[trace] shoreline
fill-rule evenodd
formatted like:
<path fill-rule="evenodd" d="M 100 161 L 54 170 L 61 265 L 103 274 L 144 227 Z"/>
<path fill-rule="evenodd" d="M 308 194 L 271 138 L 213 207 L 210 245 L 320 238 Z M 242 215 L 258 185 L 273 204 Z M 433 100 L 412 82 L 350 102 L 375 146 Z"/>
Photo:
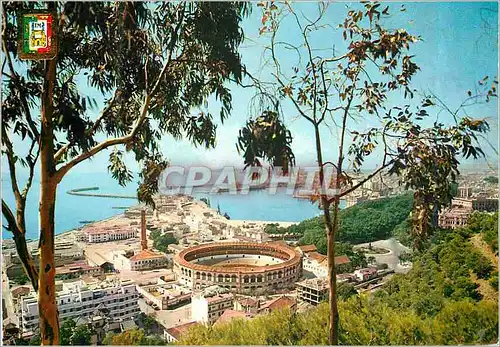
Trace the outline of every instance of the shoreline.
<path fill-rule="evenodd" d="M 86 226 L 96 223 L 105 222 L 117 218 L 122 218 L 125 217 L 124 208 L 113 208 L 113 211 L 120 212 L 103 219 L 96 219 L 89 223 L 80 223 L 71 228 L 60 231 L 56 231 L 55 238 L 64 238 L 69 235 L 80 230 Z M 68 195 L 108 198 L 129 198 L 138 201 L 135 197 L 123 195 L 99 193 L 95 193 L 91 192 L 101 189 L 96 186 L 88 187 L 76 188 L 65 191 Z M 253 219 L 248 218 L 246 219 L 231 219 L 227 220 L 229 224 L 236 226 L 245 225 L 252 223 L 259 225 L 277 224 L 286 227 L 298 224 L 305 219 L 294 221 Z M 39 232 L 37 231 L 36 236 L 34 235 L 28 239 L 28 243 L 34 242 L 38 242 Z M 140 206 L 140 203 L 136 202 L 127 207 L 127 209 Z M 12 235 L 5 235 L 4 240 L 12 240 Z M 304 200 L 291 195 L 290 198 L 301 200 Z M 191 195 L 196 201 L 200 201 L 198 197 Z M 254 190 L 261 190 L 263 188 L 253 189 Z M 56 230 L 58 229 L 56 220 Z M 83 216 L 82 220 L 86 218 Z"/>

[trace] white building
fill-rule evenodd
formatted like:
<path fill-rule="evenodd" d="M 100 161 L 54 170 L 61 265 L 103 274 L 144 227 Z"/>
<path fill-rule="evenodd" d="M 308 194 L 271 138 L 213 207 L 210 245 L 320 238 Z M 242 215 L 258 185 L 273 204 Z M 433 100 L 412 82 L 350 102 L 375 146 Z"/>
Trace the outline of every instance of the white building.
<path fill-rule="evenodd" d="M 140 310 L 138 304 L 138 294 L 135 283 L 131 280 L 121 281 L 100 281 L 94 280 L 89 283 L 81 280 L 64 283 L 61 291 L 57 293 L 56 302 L 58 306 L 60 320 L 81 318 L 86 318 L 94 314 L 97 309 L 107 309 L 110 317 L 120 318 L 125 319 L 136 316 Z M 21 302 L 21 325 L 23 331 L 32 331 L 39 327 L 39 315 L 36 294 L 23 298 Z"/>
<path fill-rule="evenodd" d="M 164 267 L 168 264 L 168 259 L 163 253 L 155 252 L 149 249 L 145 249 L 140 251 L 129 259 L 130 265 L 130 269 L 133 271 L 140 271 L 154 269 Z"/>
<path fill-rule="evenodd" d="M 223 314 L 225 310 L 233 308 L 233 295 L 229 293 L 219 294 L 211 296 L 201 293 L 197 293 L 192 296 L 191 307 L 191 314 L 194 321 L 206 324 L 213 324 Z"/>
<path fill-rule="evenodd" d="M 83 230 L 76 234 L 76 240 L 81 242 L 92 243 L 96 243 L 105 242 L 128 239 L 137 237 L 137 229 L 133 227 L 120 225 L 121 226 L 96 226 L 84 228 Z"/>
<path fill-rule="evenodd" d="M 303 270 L 307 271 L 313 274 L 318 278 L 323 278 L 328 277 L 328 261 L 327 257 L 315 251 L 313 252 L 304 253 L 302 260 Z M 340 265 L 349 264 L 350 260 L 347 256 L 343 255 L 335 257 L 335 263 L 337 267 Z M 306 246 L 300 246 L 303 247 L 308 247 Z"/>
<path fill-rule="evenodd" d="M 316 257 L 309 256 L 303 257 L 303 270 L 311 273 L 315 276 L 319 278 L 326 277 L 328 276 L 328 272 L 327 261 L 326 256 L 320 256 L 322 255 L 317 254 L 319 258 L 319 256 L 323 257 L 324 259 L 317 259 Z"/>

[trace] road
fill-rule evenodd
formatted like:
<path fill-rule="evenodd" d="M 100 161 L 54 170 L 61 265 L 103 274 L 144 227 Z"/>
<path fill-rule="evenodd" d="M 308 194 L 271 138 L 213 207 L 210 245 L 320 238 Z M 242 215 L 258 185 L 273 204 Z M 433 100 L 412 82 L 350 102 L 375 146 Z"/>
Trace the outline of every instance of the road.
<path fill-rule="evenodd" d="M 9 286 L 9 281 L 8 277 L 4 271 L 2 271 L 2 298 L 5 302 L 5 307 L 7 314 L 7 318 L 10 318 L 11 322 L 13 323 L 17 326 L 19 326 L 19 320 L 17 315 L 15 314 L 14 310 L 12 297 L 11 292 Z"/>
<path fill-rule="evenodd" d="M 366 256 L 374 256 L 378 264 L 387 263 L 388 267 L 398 273 L 407 273 L 412 266 L 401 266 L 399 259 L 399 255 L 404 252 L 408 252 L 411 250 L 409 248 L 404 246 L 400 242 L 393 238 L 390 239 L 371 242 L 372 247 L 379 247 L 388 249 L 392 252 L 385 254 L 366 254 Z M 365 243 L 354 246 L 355 249 L 362 247 L 368 247 L 370 243 Z"/>

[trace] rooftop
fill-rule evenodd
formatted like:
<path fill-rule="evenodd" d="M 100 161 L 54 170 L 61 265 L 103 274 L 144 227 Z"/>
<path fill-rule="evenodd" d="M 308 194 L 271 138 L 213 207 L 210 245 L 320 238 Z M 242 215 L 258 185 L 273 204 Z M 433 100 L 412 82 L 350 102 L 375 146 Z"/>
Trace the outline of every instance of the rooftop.
<path fill-rule="evenodd" d="M 350 263 L 350 260 L 347 255 L 343 255 L 335 257 L 335 263 L 336 265 L 340 265 Z"/>
<path fill-rule="evenodd" d="M 215 324 L 225 323 L 237 318 L 246 319 L 252 318 L 253 316 L 252 314 L 234 310 L 230 309 L 226 309 L 223 313 L 217 320 Z"/>
<path fill-rule="evenodd" d="M 206 298 L 208 302 L 208 303 L 212 303 L 225 300 L 230 299 L 234 296 L 233 295 L 229 293 L 223 293 L 225 294 L 221 294 L 213 296 Z"/>
<path fill-rule="evenodd" d="M 282 296 L 278 298 L 268 302 L 263 305 L 259 308 L 259 311 L 266 309 L 268 309 L 273 310 L 286 308 L 295 306 L 296 304 L 296 300 L 292 298 L 286 296 Z"/>
<path fill-rule="evenodd" d="M 306 253 L 310 252 L 314 252 L 317 251 L 317 247 L 314 245 L 303 245 L 298 247 L 302 252 Z"/>
<path fill-rule="evenodd" d="M 307 279 L 296 283 L 297 285 L 308 288 L 319 290 L 323 290 L 328 288 L 329 287 L 327 279 L 319 278 L 315 278 L 313 279 Z"/>
<path fill-rule="evenodd" d="M 198 322 L 191 322 L 184 324 L 173 327 L 166 329 L 166 332 L 177 340 L 179 340 L 182 334 L 184 333 L 190 328 L 198 324 Z"/>
<path fill-rule="evenodd" d="M 166 257 L 161 253 L 158 253 L 148 249 L 144 249 L 146 250 L 142 250 L 130 258 L 131 261 L 145 260 L 162 258 Z"/>
<path fill-rule="evenodd" d="M 244 307 L 254 307 L 258 306 L 259 301 L 257 299 L 251 298 L 242 298 L 237 301 Z"/>
<path fill-rule="evenodd" d="M 319 253 L 315 251 L 313 251 L 308 253 L 307 252 L 307 257 L 312 259 L 318 262 L 319 263 L 324 262 L 322 261 L 327 260 L 327 258 L 326 256 Z"/>

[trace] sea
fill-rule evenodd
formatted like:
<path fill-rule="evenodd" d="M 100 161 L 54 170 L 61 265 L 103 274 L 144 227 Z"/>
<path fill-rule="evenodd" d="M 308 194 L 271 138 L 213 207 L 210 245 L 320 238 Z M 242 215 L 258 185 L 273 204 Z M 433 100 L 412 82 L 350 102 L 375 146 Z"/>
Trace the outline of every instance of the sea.
<path fill-rule="evenodd" d="M 74 189 L 93 187 L 100 187 L 94 193 L 136 196 L 137 182 L 130 183 L 125 187 L 120 186 L 107 172 L 91 173 L 79 173 L 75 170 L 69 172 L 58 187 L 56 202 L 55 230 L 57 234 L 72 230 L 83 226 L 87 222 L 97 221 L 124 213 L 124 208 L 139 204 L 137 200 L 102 197 L 80 196 L 71 195 L 67 192 Z M 244 220 L 297 222 L 320 215 L 320 211 L 317 204 L 312 203 L 306 199 L 299 199 L 287 194 L 284 189 L 271 196 L 267 190 L 254 190 L 245 195 L 239 194 L 234 195 L 227 192 L 215 194 L 199 193 L 193 194 L 196 199 L 207 198 L 212 208 L 219 209 L 222 214 L 227 213 L 231 219 Z M 39 229 L 38 223 L 39 187 L 39 181 L 36 176 L 28 196 L 26 209 L 27 239 L 38 239 Z M 2 197 L 12 209 L 15 205 L 9 174 L 2 173 Z M 5 239 L 12 238 L 12 234 L 3 228 L 1 236 Z M 7 222 L 3 218 L 3 226 Z"/>

